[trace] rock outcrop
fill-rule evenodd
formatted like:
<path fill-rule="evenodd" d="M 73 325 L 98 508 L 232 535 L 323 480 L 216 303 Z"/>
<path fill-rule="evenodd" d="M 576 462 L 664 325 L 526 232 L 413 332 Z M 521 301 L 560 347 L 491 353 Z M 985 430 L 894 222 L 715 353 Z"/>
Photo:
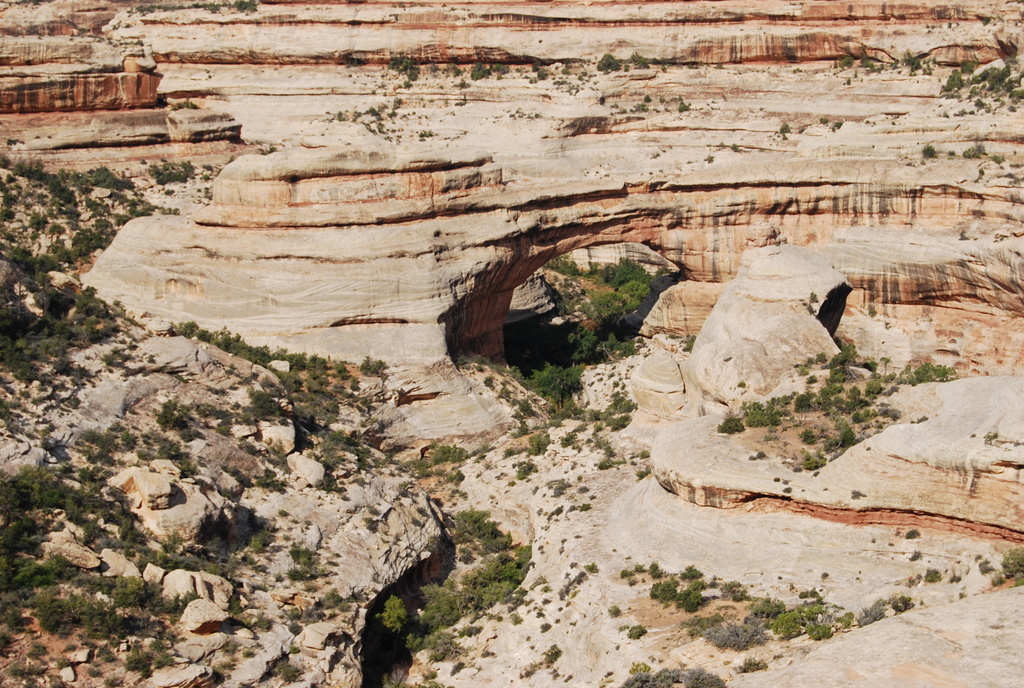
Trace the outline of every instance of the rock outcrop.
<path fill-rule="evenodd" d="M 682 421 L 663 430 L 652 448 L 652 469 L 664 488 L 695 504 L 723 508 L 775 508 L 800 511 L 851 523 L 921 523 L 951 530 L 996 534 L 1013 539 L 1024 540 L 1024 497 L 1017 476 L 1024 464 L 1021 409 L 1008 401 L 1024 392 L 1023 378 L 989 377 L 919 385 L 896 392 L 886 402 L 900 411 L 907 422 L 897 423 L 860 442 L 813 472 L 796 472 L 779 462 L 768 443 L 762 446 L 770 453 L 761 460 L 751 460 L 753 450 L 735 437 L 714 432 L 721 418 L 710 416 Z"/>
<path fill-rule="evenodd" d="M 779 396 L 804 389 L 793 370 L 794 363 L 821 355 L 831 358 L 839 350 L 831 338 L 837 327 L 851 289 L 844 275 L 832 268 L 826 256 L 804 247 L 782 246 L 750 250 L 745 253 L 736 276 L 725 288 L 696 338 L 690 356 L 681 366 L 684 383 L 696 415 L 703 415 L 711 407 L 735 407 L 744 400 Z"/>
<path fill-rule="evenodd" d="M 722 7 L 706 3 L 663 3 L 656 7 L 618 3 L 558 6 L 473 4 L 463 7 L 435 7 L 396 12 L 383 4 L 312 6 L 295 3 L 267 4 L 256 14 L 194 12 L 190 16 L 172 12 L 146 14 L 127 24 L 115 34 L 124 39 L 146 38 L 159 62 L 217 64 L 341 64 L 353 61 L 387 63 L 392 56 L 407 55 L 418 61 L 544 63 L 592 58 L 622 50 L 624 26 L 630 26 L 629 47 L 649 58 L 672 63 L 793 63 L 864 55 L 889 62 L 908 50 L 946 64 L 966 60 L 989 61 L 1006 54 L 1008 46 L 978 24 L 966 22 L 953 27 L 949 20 L 970 18 L 975 11 L 994 17 L 1014 17 L 1011 10 L 993 2 L 972 2 L 969 7 L 934 7 L 923 4 L 901 6 L 894 12 L 887 3 L 858 3 L 850 9 L 819 1 L 796 5 L 772 2 L 751 7 Z M 897 18 L 906 22 L 934 22 L 932 30 L 908 38 L 889 22 Z M 305 40 L 298 40 L 294 24 L 303 25 Z M 352 32 L 352 23 L 366 28 Z"/>
<path fill-rule="evenodd" d="M 1006 659 L 1018 642 L 1016 618 L 1024 607 L 1024 595 L 1020 589 L 1011 589 L 990 595 L 978 596 L 935 608 L 916 610 L 880 621 L 855 633 L 814 649 L 798 662 L 768 672 L 737 677 L 729 684 L 742 688 L 768 685 L 784 688 L 804 686 L 809 683 L 845 688 L 868 685 L 884 688 L 902 688 L 909 685 L 936 686 L 1011 686 L 1018 680 Z"/>
<path fill-rule="evenodd" d="M 228 618 L 228 614 L 217 605 L 205 599 L 195 599 L 188 603 L 179 620 L 179 626 L 185 631 L 199 635 L 204 635 L 218 631 L 223 623 Z"/>
<path fill-rule="evenodd" d="M 165 475 L 137 468 L 129 468 L 111 479 L 109 484 L 133 498 L 132 510 L 145 526 L 156 535 L 162 537 L 176 534 L 188 539 L 195 539 L 202 531 L 224 516 L 225 500 L 210 483 L 189 478 L 181 481 L 171 481 Z"/>
<path fill-rule="evenodd" d="M 0 113 L 15 113 L 72 110 L 113 110 L 152 107 L 157 103 L 159 76 L 153 73 L 157 64 L 138 50 L 132 50 L 126 55 L 114 46 L 98 38 L 84 38 L 36 36 L 0 36 Z"/>

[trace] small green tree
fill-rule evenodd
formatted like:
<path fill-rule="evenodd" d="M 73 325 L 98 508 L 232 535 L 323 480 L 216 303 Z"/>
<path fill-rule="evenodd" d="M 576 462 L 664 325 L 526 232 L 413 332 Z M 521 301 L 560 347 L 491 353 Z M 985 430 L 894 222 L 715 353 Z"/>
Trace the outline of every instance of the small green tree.
<path fill-rule="evenodd" d="M 382 626 L 389 632 L 397 634 L 406 626 L 409 620 L 409 616 L 405 606 L 401 599 L 395 595 L 391 595 L 385 602 L 384 608 L 378 617 Z"/>
<path fill-rule="evenodd" d="M 1024 577 L 1024 547 L 1016 547 L 1008 550 L 1004 556 L 1002 562 L 1003 573 L 1007 578 L 1018 579 Z"/>
<path fill-rule="evenodd" d="M 717 433 L 733 434 L 745 431 L 745 426 L 743 421 L 740 417 L 733 415 L 728 415 L 717 427 Z"/>
<path fill-rule="evenodd" d="M 621 62 L 610 54 L 606 53 L 597 63 L 597 69 L 602 72 L 607 73 L 614 71 L 619 71 L 621 68 Z"/>

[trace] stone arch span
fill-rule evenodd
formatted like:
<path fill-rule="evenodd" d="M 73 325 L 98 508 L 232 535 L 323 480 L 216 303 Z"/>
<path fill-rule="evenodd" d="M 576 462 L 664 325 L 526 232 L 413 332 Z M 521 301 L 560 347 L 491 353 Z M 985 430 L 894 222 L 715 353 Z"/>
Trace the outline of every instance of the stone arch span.
<path fill-rule="evenodd" d="M 680 270 L 685 271 L 685 261 L 677 244 L 685 239 L 677 235 L 681 230 L 668 228 L 644 218 L 604 227 L 579 228 L 575 231 L 540 231 L 540 242 L 527 235 L 502 247 L 501 256 L 487 271 L 473 276 L 464 295 L 454 303 L 445 321 L 449 349 L 453 355 L 479 355 L 495 360 L 504 359 L 504 325 L 515 290 L 551 260 L 580 249 L 628 243 L 641 244 L 652 250 Z"/>
<path fill-rule="evenodd" d="M 501 355 L 501 327 L 515 288 L 548 260 L 577 248 L 622 242 L 646 244 L 698 282 L 729 281 L 744 250 L 778 241 L 820 248 L 856 289 L 850 303 L 950 309 L 949 323 L 960 328 L 967 303 L 977 312 L 977 338 L 999 332 L 1008 367 L 1024 367 L 1024 342 L 1004 320 L 1024 315 L 1024 237 L 990 238 L 1002 227 L 1021 222 L 1024 204 L 1010 187 L 990 187 L 983 193 L 969 183 L 952 182 L 942 167 L 884 169 L 877 160 L 798 161 L 774 166 L 714 167 L 638 183 L 625 179 L 519 179 L 478 151 L 427 153 L 323 148 L 242 157 L 226 167 L 215 182 L 212 204 L 188 219 L 163 216 L 137 219 L 125 227 L 84 280 L 107 298 L 169 321 L 195 320 L 205 327 L 228 327 L 252 342 L 354 359 L 364 355 L 428 366 L 457 354 Z M 979 240 L 960 240 L 966 217 Z"/>

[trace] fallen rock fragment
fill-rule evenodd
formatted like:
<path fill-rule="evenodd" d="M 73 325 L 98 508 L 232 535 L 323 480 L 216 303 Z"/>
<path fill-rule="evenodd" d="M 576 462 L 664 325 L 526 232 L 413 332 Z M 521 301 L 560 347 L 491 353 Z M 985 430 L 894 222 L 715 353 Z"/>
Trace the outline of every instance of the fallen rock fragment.
<path fill-rule="evenodd" d="M 189 603 L 182 614 L 179 625 L 185 631 L 201 635 L 217 632 L 229 615 L 217 605 L 207 599 L 196 599 Z"/>
<path fill-rule="evenodd" d="M 119 552 L 108 548 L 106 548 L 101 551 L 99 556 L 102 561 L 102 575 L 108 577 L 132 577 L 137 578 L 141 577 L 140 571 L 136 565 Z"/>
<path fill-rule="evenodd" d="M 210 688 L 213 684 L 213 672 L 209 667 L 195 664 L 179 667 L 174 667 L 154 672 L 149 681 L 154 688 Z"/>
<path fill-rule="evenodd" d="M 292 473 L 303 480 L 312 487 L 317 486 L 323 479 L 325 475 L 325 467 L 317 461 L 302 454 L 290 454 L 287 458 L 287 464 Z"/>

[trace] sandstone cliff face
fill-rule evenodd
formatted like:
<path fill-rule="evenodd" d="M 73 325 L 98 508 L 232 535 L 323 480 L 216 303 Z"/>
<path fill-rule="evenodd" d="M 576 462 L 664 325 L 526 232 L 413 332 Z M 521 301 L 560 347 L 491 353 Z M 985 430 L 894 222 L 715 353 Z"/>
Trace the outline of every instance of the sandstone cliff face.
<path fill-rule="evenodd" d="M 123 55 L 114 46 L 95 40 L 60 37 L 0 37 L 0 113 L 82 110 L 101 110 L 152 107 L 157 103 L 159 76 L 152 73 L 156 63 Z"/>
<path fill-rule="evenodd" d="M 1014 17 L 1013 11 L 993 1 L 939 8 L 907 3 L 897 8 L 889 3 L 858 3 L 840 8 L 825 1 L 799 5 L 689 2 L 634 5 L 601 2 L 590 6 L 539 7 L 474 3 L 466 7 L 420 7 L 397 11 L 382 4 L 319 6 L 269 4 L 256 14 L 194 13 L 151 13 L 129 22 L 117 31 L 120 37 L 149 39 L 159 61 L 185 63 L 339 64 L 354 60 L 382 63 L 400 53 L 422 62 L 551 62 L 600 56 L 621 49 L 624 30 L 629 32 L 631 48 L 648 57 L 678 63 L 797 62 L 866 55 L 875 59 L 898 60 L 906 49 L 949 63 L 970 59 L 988 61 L 1004 55 L 1007 47 L 974 21 L 948 28 L 941 23 L 984 15 Z M 935 22 L 929 32 L 909 37 L 892 20 L 910 23 Z M 307 41 L 295 41 L 295 25 L 302 25 Z"/>
<path fill-rule="evenodd" d="M 315 336 L 317 351 L 353 356 L 366 341 L 361 325 L 411 326 L 434 335 L 410 337 L 402 349 L 392 343 L 381 347 L 381 357 L 432 360 L 448 351 L 501 355 L 500 331 L 514 290 L 548 259 L 582 246 L 634 241 L 654 247 L 696 281 L 722 281 L 734 275 L 744 248 L 786 240 L 819 247 L 869 303 L 945 307 L 969 296 L 1002 318 L 1024 313 L 1024 297 L 1020 290 L 1022 239 L 960 241 L 941 226 L 959 217 L 965 204 L 993 224 L 1002 224 L 1019 212 L 1013 192 L 949 182 L 949 169 L 885 170 L 874 162 L 844 164 L 801 162 L 775 168 L 784 185 L 749 167 L 697 174 L 632 188 L 616 181 L 581 182 L 556 188 L 539 180 L 468 186 L 463 172 L 409 173 L 400 170 L 382 187 L 372 180 L 381 168 L 342 151 L 298 151 L 239 160 L 216 185 L 214 204 L 198 216 L 206 227 L 171 218 L 140 219 L 128 226 L 86 279 L 108 297 L 167 318 L 225 324 L 250 337 L 308 347 Z M 320 161 L 337 157 L 358 162 L 348 177 L 323 168 Z M 440 156 L 428 164 L 460 170 L 463 158 Z M 255 268 L 273 256 L 276 274 Z M 471 182 L 480 184 L 482 169 L 469 167 Z M 886 182 L 857 183 L 864 176 L 885 176 Z M 928 225 L 927 235 L 900 224 Z M 331 196 L 334 188 L 348 190 L 346 197 Z M 260 293 L 275 294 L 271 303 L 256 296 Z M 261 239 L 257 245 L 244 239 L 251 233 Z"/>

